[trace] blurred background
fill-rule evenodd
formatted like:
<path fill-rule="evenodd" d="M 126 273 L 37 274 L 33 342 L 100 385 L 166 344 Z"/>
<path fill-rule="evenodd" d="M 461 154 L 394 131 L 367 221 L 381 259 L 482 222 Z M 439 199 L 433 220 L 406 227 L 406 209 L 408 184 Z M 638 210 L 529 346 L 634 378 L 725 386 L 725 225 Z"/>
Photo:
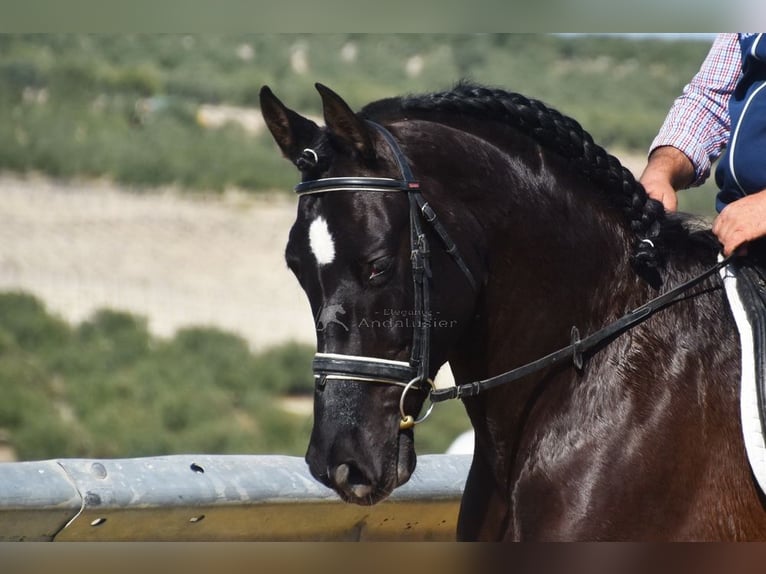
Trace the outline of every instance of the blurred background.
<path fill-rule="evenodd" d="M 355 108 L 385 96 L 447 88 L 462 77 L 537 97 L 576 119 L 639 176 L 648 147 L 674 98 L 698 68 L 713 38 L 707 35 L 569 35 L 509 34 L 7 35 L 0 35 L 0 461 L 71 457 L 129 457 L 191 452 L 304 454 L 311 426 L 313 320 L 304 295 L 283 263 L 282 255 L 297 203 L 291 192 L 297 174 L 280 155 L 257 110 L 258 90 L 267 83 L 288 106 L 321 122 L 317 80 L 338 92 Z M 419 453 L 441 452 L 469 425 L 460 403 L 440 404 L 430 422 L 416 429 Z M 714 189 L 708 187 L 681 194 L 681 209 L 712 217 Z"/>

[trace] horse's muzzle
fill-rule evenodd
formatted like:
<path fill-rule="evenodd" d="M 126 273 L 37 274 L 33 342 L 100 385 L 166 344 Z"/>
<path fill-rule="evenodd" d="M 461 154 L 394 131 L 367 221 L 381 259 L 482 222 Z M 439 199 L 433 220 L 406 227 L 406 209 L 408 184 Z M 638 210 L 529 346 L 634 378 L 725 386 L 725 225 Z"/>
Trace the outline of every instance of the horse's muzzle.
<path fill-rule="evenodd" d="M 325 457 L 310 445 L 306 457 L 306 461 L 313 476 L 324 485 L 334 490 L 345 502 L 367 506 L 380 502 L 389 496 L 393 490 L 409 480 L 416 466 L 416 462 L 411 431 L 400 432 L 395 454 L 388 450 L 388 457 L 385 453 L 386 449 L 366 449 L 360 448 L 349 451 L 340 456 L 335 448 L 334 457 Z M 384 456 L 383 460 L 375 460 L 370 456 Z"/>

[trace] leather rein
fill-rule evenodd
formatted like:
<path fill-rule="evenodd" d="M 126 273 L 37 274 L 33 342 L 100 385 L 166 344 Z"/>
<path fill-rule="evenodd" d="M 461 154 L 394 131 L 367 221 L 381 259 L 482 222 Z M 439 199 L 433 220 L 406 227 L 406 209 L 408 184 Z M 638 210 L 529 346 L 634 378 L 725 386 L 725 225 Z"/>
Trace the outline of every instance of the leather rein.
<path fill-rule="evenodd" d="M 576 327 L 572 327 L 570 344 L 536 360 L 511 370 L 489 378 L 436 390 L 429 376 L 430 334 L 432 319 L 430 300 L 431 269 L 429 244 L 424 229 L 424 222 L 439 236 L 444 248 L 465 276 L 474 291 L 478 290 L 477 281 L 434 211 L 422 195 L 420 184 L 413 176 L 406 157 L 390 132 L 379 124 L 367 121 L 385 139 L 396 159 L 402 179 L 374 177 L 334 177 L 304 181 L 295 186 L 294 191 L 299 195 L 342 191 L 361 192 L 403 192 L 408 194 L 410 228 L 411 262 L 414 286 L 416 320 L 413 329 L 413 341 L 409 362 L 370 357 L 318 352 L 313 361 L 314 376 L 317 384 L 323 387 L 328 381 L 345 380 L 391 384 L 404 387 L 399 404 L 401 417 L 400 430 L 408 429 L 426 419 L 436 403 L 452 399 L 473 397 L 487 390 L 570 360 L 578 370 L 582 370 L 585 355 L 676 301 L 686 292 L 728 264 L 732 256 L 719 260 L 713 267 L 629 312 L 622 317 L 582 339 Z M 404 398 L 412 387 L 427 393 L 432 404 L 423 417 L 418 420 L 404 412 Z"/>

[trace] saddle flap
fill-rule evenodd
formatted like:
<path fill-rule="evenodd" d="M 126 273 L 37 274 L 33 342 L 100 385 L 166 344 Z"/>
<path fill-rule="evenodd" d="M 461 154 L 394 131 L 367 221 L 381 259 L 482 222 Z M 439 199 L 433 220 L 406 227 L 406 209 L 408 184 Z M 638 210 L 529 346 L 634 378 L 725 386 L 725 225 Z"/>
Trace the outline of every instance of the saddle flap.
<path fill-rule="evenodd" d="M 766 429 L 765 423 L 766 414 L 766 272 L 752 261 L 739 259 L 722 268 L 721 273 L 726 293 L 726 297 L 735 320 L 741 344 L 741 380 L 740 405 L 743 436 L 749 461 L 755 477 L 762 491 L 766 493 Z"/>

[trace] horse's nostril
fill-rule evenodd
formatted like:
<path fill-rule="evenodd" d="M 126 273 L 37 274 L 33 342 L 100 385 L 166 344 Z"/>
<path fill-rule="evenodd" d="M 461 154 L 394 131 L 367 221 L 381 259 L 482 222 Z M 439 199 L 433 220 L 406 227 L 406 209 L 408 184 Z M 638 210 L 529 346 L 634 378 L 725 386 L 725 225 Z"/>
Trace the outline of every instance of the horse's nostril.
<path fill-rule="evenodd" d="M 333 473 L 333 478 L 337 485 L 344 486 L 369 485 L 371 481 L 357 466 L 352 463 L 345 463 L 337 466 Z"/>
<path fill-rule="evenodd" d="M 369 496 L 373 489 L 370 479 L 354 464 L 341 464 L 333 471 L 332 476 L 336 486 L 340 490 L 360 499 Z"/>
<path fill-rule="evenodd" d="M 335 484 L 341 487 L 345 487 L 348 483 L 350 472 L 350 467 L 346 464 L 342 464 L 337 467 L 333 473 L 333 477 Z"/>

